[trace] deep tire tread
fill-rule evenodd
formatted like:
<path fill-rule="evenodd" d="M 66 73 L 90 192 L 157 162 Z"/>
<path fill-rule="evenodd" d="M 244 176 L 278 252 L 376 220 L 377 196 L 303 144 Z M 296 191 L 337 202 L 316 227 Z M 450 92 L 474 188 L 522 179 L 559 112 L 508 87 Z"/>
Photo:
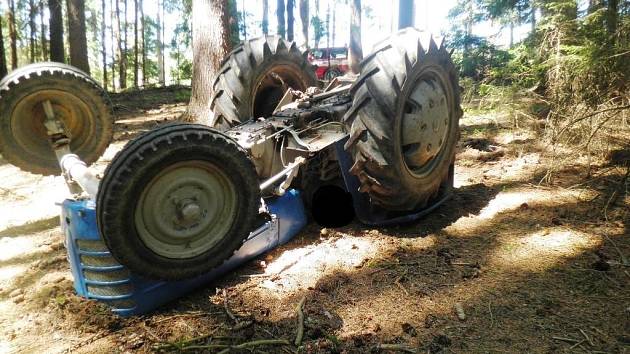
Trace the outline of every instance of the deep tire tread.
<path fill-rule="evenodd" d="M 152 131 L 144 133 L 128 143 L 116 156 L 106 170 L 97 197 L 97 223 L 102 237 L 115 258 L 133 272 L 152 279 L 174 280 L 190 278 L 205 273 L 221 264 L 233 254 L 245 241 L 256 219 L 260 202 L 260 193 L 255 169 L 244 150 L 230 138 L 215 130 L 204 125 L 175 123 L 166 125 Z M 179 260 L 162 257 L 152 252 L 145 247 L 137 236 L 132 222 L 137 199 L 134 195 L 134 189 L 142 188 L 142 181 L 148 178 L 161 158 L 171 153 L 175 149 L 186 151 L 193 149 L 211 149 L 205 151 L 209 152 L 219 150 L 230 157 L 230 168 L 231 176 L 237 179 L 240 194 L 237 215 L 232 227 L 223 240 L 214 248 L 199 256 L 184 260 Z"/>
<path fill-rule="evenodd" d="M 345 115 L 344 122 L 350 135 L 345 147 L 355 159 L 350 172 L 358 177 L 361 185 L 360 191 L 368 193 L 373 203 L 390 210 L 408 211 L 425 206 L 430 199 L 436 196 L 441 186 L 448 178 L 449 167 L 454 160 L 456 140 L 459 136 L 458 122 L 463 112 L 460 106 L 460 94 L 456 70 L 443 43 L 438 46 L 432 37 L 424 38 L 421 32 L 411 28 L 402 30 L 390 38 L 378 43 L 373 53 L 366 57 L 361 64 L 361 75 L 350 90 L 353 95 L 353 106 Z M 432 65 L 440 68 L 451 91 L 452 101 L 451 111 L 453 128 L 449 133 L 448 155 L 429 175 L 421 185 L 416 182 L 408 182 L 395 147 L 400 138 L 395 136 L 396 117 L 401 95 L 412 71 L 421 69 L 422 65 Z"/>

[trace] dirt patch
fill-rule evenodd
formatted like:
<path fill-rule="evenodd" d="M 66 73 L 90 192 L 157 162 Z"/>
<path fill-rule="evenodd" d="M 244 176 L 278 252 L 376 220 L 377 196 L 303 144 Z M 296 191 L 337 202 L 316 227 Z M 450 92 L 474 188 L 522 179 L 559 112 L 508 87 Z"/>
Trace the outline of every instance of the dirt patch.
<path fill-rule="evenodd" d="M 116 318 L 103 305 L 74 296 L 55 204 L 66 195 L 62 179 L 32 176 L 0 161 L 0 212 L 7 216 L 0 223 L 0 352 L 136 352 L 219 351 L 232 347 L 259 352 L 293 351 L 299 325 L 297 305 L 303 300 L 303 352 L 346 352 L 351 353 L 409 351 L 436 353 L 563 352 L 579 351 L 621 353 L 630 350 L 630 268 L 622 264 L 630 255 L 630 200 L 625 168 L 607 161 L 595 162 L 590 177 L 584 180 L 580 162 L 557 171 L 553 184 L 539 185 L 548 162 L 534 130 L 512 128 L 499 113 L 462 119 L 462 141 L 457 162 L 455 195 L 443 207 L 414 224 L 378 229 L 368 228 L 358 223 L 325 232 L 312 223 L 291 242 L 263 256 L 226 277 L 148 315 L 129 319 Z M 176 100 L 177 93 L 161 91 L 137 104 L 138 95 L 131 93 L 114 98 L 117 112 L 116 141 L 95 166 L 101 171 L 130 137 L 175 118 L 186 108 Z"/>

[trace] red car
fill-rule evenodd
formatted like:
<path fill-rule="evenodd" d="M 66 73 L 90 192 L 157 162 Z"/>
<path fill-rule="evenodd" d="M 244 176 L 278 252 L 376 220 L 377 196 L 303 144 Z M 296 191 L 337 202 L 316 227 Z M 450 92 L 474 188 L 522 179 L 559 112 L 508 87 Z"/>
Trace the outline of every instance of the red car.
<path fill-rule="evenodd" d="M 334 77 L 342 75 L 349 70 L 348 59 L 348 48 L 344 47 L 339 47 L 335 48 L 315 48 L 310 50 L 308 57 L 310 63 L 316 66 L 315 72 L 318 79 L 328 81 L 332 80 Z"/>

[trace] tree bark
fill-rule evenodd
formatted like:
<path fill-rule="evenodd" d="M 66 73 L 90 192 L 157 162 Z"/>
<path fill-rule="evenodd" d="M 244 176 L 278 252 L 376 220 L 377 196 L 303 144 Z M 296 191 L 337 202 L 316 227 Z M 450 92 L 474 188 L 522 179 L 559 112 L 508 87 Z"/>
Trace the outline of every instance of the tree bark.
<path fill-rule="evenodd" d="M 102 18 L 100 30 L 101 30 L 101 50 L 102 60 L 103 82 L 103 86 L 105 91 L 109 90 L 108 89 L 108 81 L 107 60 L 106 37 L 106 0 L 101 0 L 101 12 Z"/>
<path fill-rule="evenodd" d="M 134 87 L 138 89 L 139 83 L 139 56 L 138 25 L 138 0 L 134 0 Z"/>
<path fill-rule="evenodd" d="M 263 34 L 266 36 L 268 35 L 269 25 L 269 7 L 268 0 L 264 0 L 262 1 L 263 7 L 262 21 L 261 25 Z"/>
<path fill-rule="evenodd" d="M 294 10 L 293 12 L 294 6 L 294 0 L 287 0 L 286 4 L 287 24 L 287 40 L 289 41 L 293 41 L 294 39 Z"/>
<path fill-rule="evenodd" d="M 606 19 L 607 31 L 611 39 L 611 42 L 614 46 L 615 42 L 615 35 L 617 31 L 618 23 L 618 14 L 619 0 L 608 0 L 607 12 Z"/>
<path fill-rule="evenodd" d="M 157 50 L 158 72 L 158 78 L 159 84 L 163 86 L 165 83 L 165 77 L 163 61 L 163 55 L 162 32 L 162 28 L 161 13 L 162 3 L 158 0 L 157 19 Z"/>
<path fill-rule="evenodd" d="M 414 14 L 415 14 L 414 7 L 414 0 L 399 0 L 399 18 L 398 29 L 401 29 L 409 27 L 414 27 L 414 21 L 415 23 Z"/>
<path fill-rule="evenodd" d="M 193 0 L 192 20 L 193 24 L 193 72 L 191 98 L 187 111 L 183 116 L 183 120 L 207 124 L 212 121 L 213 115 L 210 106 L 212 91 L 212 79 L 218 71 L 223 57 L 231 50 L 230 27 L 230 18 L 228 4 L 228 0 Z"/>
<path fill-rule="evenodd" d="M 302 34 L 305 41 L 304 47 L 308 49 L 309 47 L 309 18 L 310 20 L 309 13 L 309 0 L 300 0 L 299 5 L 299 9 L 300 17 L 302 25 Z"/>
<path fill-rule="evenodd" d="M 50 14 L 49 25 L 50 49 L 50 57 L 51 61 L 65 63 L 63 32 L 62 4 L 62 0 L 48 0 L 48 5 Z"/>
<path fill-rule="evenodd" d="M 114 1 L 118 0 L 110 0 L 110 6 L 111 20 L 110 24 L 111 52 L 112 57 L 111 64 L 111 77 L 112 91 L 116 92 L 116 77 L 115 73 L 116 63 L 116 57 L 117 53 L 116 49 L 118 44 L 118 31 L 115 29 L 114 20 L 116 18 L 116 14 L 114 5 Z"/>
<path fill-rule="evenodd" d="M 286 38 L 285 16 L 285 1 L 283 0 L 277 0 L 277 9 L 276 13 L 278 25 L 278 35 L 283 38 Z"/>
<path fill-rule="evenodd" d="M 332 45 L 334 48 L 336 41 L 336 15 L 337 11 L 333 11 L 332 14 L 332 23 L 331 27 L 332 37 Z"/>
<path fill-rule="evenodd" d="M 30 63 L 34 63 L 36 59 L 36 52 L 37 46 L 36 35 L 37 31 L 35 18 L 37 13 L 35 4 L 35 0 L 29 0 L 29 43 Z"/>
<path fill-rule="evenodd" d="M 145 19 L 143 5 L 143 0 L 139 0 L 141 23 L 142 31 L 141 29 L 142 55 L 142 81 L 141 81 L 143 88 L 146 84 L 146 63 L 147 55 L 146 51 L 145 30 Z"/>
<path fill-rule="evenodd" d="M 14 0 L 9 0 L 8 3 L 9 3 L 8 22 L 9 36 L 10 40 L 11 60 L 11 65 L 12 69 L 16 69 L 18 67 L 17 48 L 17 35 L 15 17 L 15 5 Z"/>
<path fill-rule="evenodd" d="M 44 21 L 44 1 L 40 0 L 39 7 L 40 28 L 41 38 L 41 52 L 42 56 L 41 56 L 43 61 L 47 61 L 48 59 L 48 53 L 46 37 L 46 27 Z"/>
<path fill-rule="evenodd" d="M 361 38 L 361 0 L 350 0 L 351 6 L 350 33 L 349 58 L 349 62 L 350 70 L 357 75 L 359 72 L 359 63 L 363 58 Z"/>
<path fill-rule="evenodd" d="M 7 75 L 8 71 L 7 67 L 5 51 L 4 46 L 4 39 L 2 31 L 2 16 L 0 16 L 0 79 Z"/>
<path fill-rule="evenodd" d="M 70 64 L 89 74 L 90 74 L 87 46 L 85 15 L 85 4 L 83 0 L 66 0 L 68 21 L 70 56 Z"/>
<path fill-rule="evenodd" d="M 118 45 L 118 60 L 119 82 L 119 88 L 122 90 L 126 89 L 127 75 L 127 65 L 126 54 L 123 42 L 123 38 L 121 22 L 120 8 L 118 0 L 114 0 L 116 4 L 116 41 Z"/>

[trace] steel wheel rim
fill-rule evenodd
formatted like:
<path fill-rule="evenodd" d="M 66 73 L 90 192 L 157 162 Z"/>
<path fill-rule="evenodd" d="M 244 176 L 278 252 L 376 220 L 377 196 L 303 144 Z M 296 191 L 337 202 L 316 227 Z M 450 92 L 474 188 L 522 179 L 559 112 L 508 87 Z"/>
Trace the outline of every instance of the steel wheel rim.
<path fill-rule="evenodd" d="M 199 256 L 216 246 L 230 230 L 236 217 L 237 205 L 236 187 L 225 172 L 209 161 L 192 160 L 174 164 L 157 174 L 147 185 L 137 202 L 134 218 L 137 233 L 142 241 L 150 250 L 163 257 L 179 259 Z"/>
<path fill-rule="evenodd" d="M 442 157 L 448 138 L 448 134 L 451 128 L 451 122 L 449 108 L 449 101 L 444 87 L 436 74 L 429 72 L 416 79 L 409 93 L 405 98 L 402 109 L 400 151 L 406 168 L 415 176 L 421 176 L 430 172 Z"/>
<path fill-rule="evenodd" d="M 71 150 L 80 153 L 86 144 L 91 142 L 90 134 L 94 129 L 95 118 L 91 110 L 83 100 L 70 93 L 59 90 L 41 90 L 24 97 L 16 104 L 11 112 L 11 129 L 16 145 L 31 154 L 37 156 L 53 156 L 53 150 L 48 142 L 48 134 L 44 124 L 45 116 L 42 105 L 47 99 L 51 102 L 56 118 L 62 122 L 71 141 Z"/>

